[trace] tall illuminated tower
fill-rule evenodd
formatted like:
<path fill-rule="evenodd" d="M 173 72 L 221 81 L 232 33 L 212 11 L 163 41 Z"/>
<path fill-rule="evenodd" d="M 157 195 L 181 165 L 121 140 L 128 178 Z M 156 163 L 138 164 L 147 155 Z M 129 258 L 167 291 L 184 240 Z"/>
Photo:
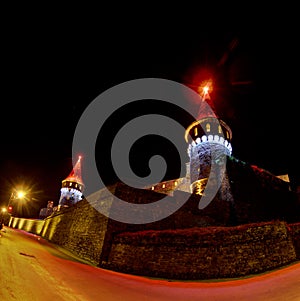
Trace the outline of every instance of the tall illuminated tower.
<path fill-rule="evenodd" d="M 61 193 L 58 208 L 59 211 L 61 207 L 67 207 L 73 205 L 82 199 L 82 193 L 84 189 L 84 186 L 81 175 L 81 157 L 80 155 L 71 172 L 70 173 L 67 178 L 65 178 L 62 182 Z"/>
<path fill-rule="evenodd" d="M 232 148 L 231 144 L 232 134 L 231 130 L 228 125 L 217 116 L 216 111 L 211 100 L 209 93 L 212 89 L 212 85 L 211 81 L 207 81 L 203 85 L 199 87 L 199 92 L 202 97 L 197 120 L 190 125 L 187 129 L 185 135 L 186 142 L 188 143 L 188 154 L 190 158 L 190 185 L 191 192 L 202 196 L 210 176 L 212 177 L 214 181 L 218 181 L 220 170 L 217 168 L 224 166 L 224 160 L 226 160 L 226 156 L 230 156 L 232 152 Z M 213 162 L 215 167 L 211 175 Z"/>

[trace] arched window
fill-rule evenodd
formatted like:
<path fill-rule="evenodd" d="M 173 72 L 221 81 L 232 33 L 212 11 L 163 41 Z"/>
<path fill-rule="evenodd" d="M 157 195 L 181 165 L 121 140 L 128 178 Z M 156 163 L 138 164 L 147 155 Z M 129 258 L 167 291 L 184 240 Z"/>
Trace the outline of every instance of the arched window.
<path fill-rule="evenodd" d="M 208 122 L 206 125 L 206 131 L 209 132 L 210 132 L 210 124 Z"/>

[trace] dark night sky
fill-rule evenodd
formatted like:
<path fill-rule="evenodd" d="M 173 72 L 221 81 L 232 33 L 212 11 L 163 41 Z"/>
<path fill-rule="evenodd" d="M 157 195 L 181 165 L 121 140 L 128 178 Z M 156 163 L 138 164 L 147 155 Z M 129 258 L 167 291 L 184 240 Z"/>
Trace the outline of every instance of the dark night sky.
<path fill-rule="evenodd" d="M 26 22 L 13 27 L 8 23 L 2 42 L 4 53 L 2 57 L 2 113 L 1 124 L 2 136 L 0 165 L 1 191 L 1 203 L 5 204 L 12 187 L 22 182 L 31 185 L 42 205 L 52 199 L 57 205 L 61 182 L 72 169 L 71 152 L 73 134 L 78 120 L 87 105 L 105 90 L 125 81 L 147 77 L 165 78 L 188 84 L 197 82 L 197 76 L 204 68 L 211 71 L 218 85 L 215 91 L 217 112 L 233 130 L 233 155 L 237 158 L 266 169 L 277 174 L 289 174 L 292 179 L 299 179 L 297 141 L 299 134 L 299 127 L 297 123 L 297 101 L 299 60 L 296 28 L 289 24 L 268 26 L 257 28 L 236 25 L 231 28 L 220 27 L 215 29 L 194 26 L 188 23 L 184 26 L 172 26 L 167 22 L 162 25 L 152 26 L 117 23 L 114 28 L 106 22 L 96 22 L 92 24 L 72 23 L 55 24 L 45 21 L 40 16 L 37 22 Z"/>

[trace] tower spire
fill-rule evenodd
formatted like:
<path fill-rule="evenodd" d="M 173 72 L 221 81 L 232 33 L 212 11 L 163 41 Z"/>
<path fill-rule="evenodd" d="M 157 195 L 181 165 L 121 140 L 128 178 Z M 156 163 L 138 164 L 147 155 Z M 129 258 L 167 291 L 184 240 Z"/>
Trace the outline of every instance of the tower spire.
<path fill-rule="evenodd" d="M 79 184 L 83 184 L 81 173 L 81 156 L 79 156 L 77 161 L 72 170 L 68 176 L 64 181 L 71 181 L 75 182 Z"/>

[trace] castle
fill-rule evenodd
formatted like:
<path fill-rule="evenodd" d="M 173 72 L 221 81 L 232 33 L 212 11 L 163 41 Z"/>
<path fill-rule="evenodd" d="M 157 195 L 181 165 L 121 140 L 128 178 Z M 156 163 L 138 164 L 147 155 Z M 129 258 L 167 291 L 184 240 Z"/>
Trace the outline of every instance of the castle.
<path fill-rule="evenodd" d="M 100 267 L 122 272 L 145 276 L 175 279 L 199 279 L 237 277 L 265 271 L 279 267 L 300 259 L 300 204 L 296 193 L 291 190 L 289 182 L 263 169 L 232 157 L 232 133 L 230 127 L 215 114 L 208 91 L 203 89 L 203 103 L 208 102 L 211 106 L 200 107 L 198 117 L 186 130 L 185 139 L 188 144 L 187 150 L 190 160 L 186 165 L 186 176 L 181 178 L 154 184 L 144 189 L 131 188 L 121 183 L 117 183 L 109 188 L 110 193 L 123 200 L 137 204 L 154 203 L 169 194 L 174 204 L 180 203 L 183 198 L 188 200 L 175 212 L 162 219 L 144 224 L 126 224 L 113 219 L 97 210 L 98 203 L 107 203 L 107 211 L 116 210 L 117 204 L 106 189 L 99 190 L 88 199 L 83 196 L 84 186 L 81 176 L 81 165 L 80 157 L 69 176 L 62 182 L 61 195 L 59 204 L 60 208 L 37 225 L 36 222 L 25 223 L 14 217 L 10 222 L 11 227 L 19 227 L 38 234 L 45 238 L 70 250 L 82 258 L 87 260 Z M 207 198 L 213 190 L 211 199 Z"/>
<path fill-rule="evenodd" d="M 217 170 L 219 166 L 223 165 L 227 159 L 238 161 L 244 165 L 248 163 L 236 159 L 232 155 L 232 147 L 231 143 L 232 137 L 232 132 L 229 126 L 222 120 L 218 116 L 212 100 L 211 101 L 210 92 L 213 83 L 209 80 L 199 85 L 199 93 L 203 101 L 199 105 L 199 110 L 196 121 L 191 124 L 186 130 L 184 138 L 188 145 L 187 151 L 190 161 L 186 163 L 186 173 L 184 177 L 165 181 L 153 184 L 143 188 L 168 195 L 173 195 L 175 191 L 182 191 L 195 194 L 202 196 L 207 186 L 209 175 L 212 181 L 218 181 L 218 179 L 225 178 L 223 181 L 223 187 L 228 176 L 225 170 Z M 83 199 L 83 194 L 84 186 L 81 173 L 81 155 L 77 161 L 70 173 L 62 182 L 59 202 L 57 210 L 63 207 L 68 207 Z M 265 170 L 257 168 L 255 165 L 249 167 L 258 169 L 269 178 L 276 182 L 280 183 L 290 190 L 289 180 L 288 175 L 284 175 L 276 176 Z M 211 163 L 218 160 L 216 165 Z M 211 169 L 213 164 L 214 170 Z"/>

